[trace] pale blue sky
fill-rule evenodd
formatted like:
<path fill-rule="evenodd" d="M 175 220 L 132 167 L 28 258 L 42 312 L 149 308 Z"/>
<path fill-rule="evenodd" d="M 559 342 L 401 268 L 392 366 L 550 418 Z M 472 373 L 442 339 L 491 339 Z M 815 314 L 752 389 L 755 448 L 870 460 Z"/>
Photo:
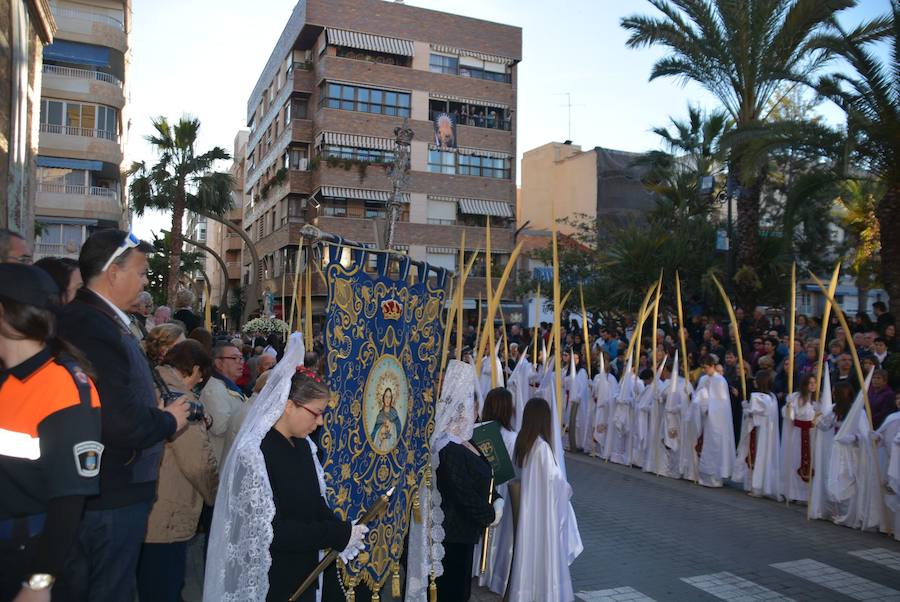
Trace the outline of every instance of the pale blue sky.
<path fill-rule="evenodd" d="M 637 13 L 652 14 L 656 10 L 645 0 L 559 0 L 552 2 L 533 0 L 409 0 L 405 3 L 523 27 L 523 60 L 519 67 L 518 154 L 545 143 L 567 138 L 566 91 L 572 97 L 572 140 L 584 148 L 599 146 L 632 151 L 654 149 L 658 141 L 649 129 L 667 123 L 669 115 L 683 117 L 688 101 L 708 107 L 714 104 L 707 93 L 693 85 L 683 87 L 673 80 L 647 81 L 653 63 L 662 53 L 657 49 L 630 50 L 625 47 L 626 33 L 619 25 L 621 17 Z M 245 125 L 247 100 L 297 0 L 134 0 L 129 119 L 131 124 L 125 160 L 156 160 L 153 150 L 142 138 L 151 132 L 150 117 L 163 114 L 174 120 L 186 112 L 201 118 L 200 150 L 219 145 L 231 151 L 236 131 Z M 841 21 L 852 23 L 889 11 L 889 0 L 860 0 L 858 8 L 846 12 Z M 135 231 L 143 238 L 168 226 L 170 217 L 154 213 L 135 219 Z M 838 111 L 825 108 L 826 116 L 838 119 Z"/>

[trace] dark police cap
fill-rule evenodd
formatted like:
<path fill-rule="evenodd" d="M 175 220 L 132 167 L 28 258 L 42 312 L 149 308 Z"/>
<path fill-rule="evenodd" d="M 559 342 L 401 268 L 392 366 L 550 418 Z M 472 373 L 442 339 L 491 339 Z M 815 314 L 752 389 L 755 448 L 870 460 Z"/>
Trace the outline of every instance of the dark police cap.
<path fill-rule="evenodd" d="M 58 287 L 48 273 L 41 269 L 33 266 L 15 263 L 2 263 L 0 267 L 0 300 L 7 300 L 44 309 L 48 308 L 58 302 L 59 294 Z"/>

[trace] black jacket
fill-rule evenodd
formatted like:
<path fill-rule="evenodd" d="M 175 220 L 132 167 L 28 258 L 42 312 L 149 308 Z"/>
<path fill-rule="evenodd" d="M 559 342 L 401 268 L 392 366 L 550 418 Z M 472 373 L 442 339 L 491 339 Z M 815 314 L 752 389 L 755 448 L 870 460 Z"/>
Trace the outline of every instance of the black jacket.
<path fill-rule="evenodd" d="M 183 308 L 175 312 L 172 317 L 173 319 L 181 321 L 185 326 L 185 336 L 189 335 L 195 328 L 204 326 L 203 322 L 189 309 Z"/>
<path fill-rule="evenodd" d="M 436 472 L 437 486 L 442 498 L 441 506 L 444 516 L 445 541 L 451 543 L 476 544 L 483 529 L 493 522 L 495 515 L 492 505 L 488 500 L 492 471 L 490 465 L 485 458 L 472 452 L 463 445 L 450 442 L 439 452 L 440 464 Z"/>
<path fill-rule="evenodd" d="M 272 563 L 269 572 L 269 590 L 267 599 L 281 602 L 288 599 L 305 578 L 314 570 L 319 561 L 318 550 L 331 549 L 342 551 L 350 540 L 351 524 L 338 518 L 322 498 L 310 447 L 304 439 L 287 439 L 273 428 L 267 434 L 259 446 L 264 456 L 275 505 L 275 516 L 273 520 L 273 538 L 270 549 Z M 300 601 L 315 600 L 315 586 L 305 592 Z"/>
<path fill-rule="evenodd" d="M 104 448 L 100 477 L 100 496 L 88 499 L 87 508 L 96 510 L 121 507 L 154 499 L 163 442 L 175 433 L 176 421 L 173 416 L 158 409 L 154 386 L 148 363 L 137 341 L 108 304 L 95 293 L 83 287 L 71 303 L 62 308 L 57 322 L 60 336 L 76 347 L 87 357 L 96 375 L 96 383 L 101 405 L 101 438 Z"/>

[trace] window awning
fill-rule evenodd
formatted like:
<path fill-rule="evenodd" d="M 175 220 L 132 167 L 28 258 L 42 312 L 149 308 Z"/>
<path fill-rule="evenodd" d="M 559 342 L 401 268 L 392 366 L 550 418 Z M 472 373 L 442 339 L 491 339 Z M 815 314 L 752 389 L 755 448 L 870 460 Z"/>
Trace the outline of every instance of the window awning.
<path fill-rule="evenodd" d="M 482 149 L 467 148 L 463 147 L 458 147 L 456 150 L 459 154 L 486 157 L 500 159 L 511 159 L 511 154 L 505 152 Z M 435 151 L 452 152 L 447 149 L 442 149 L 432 144 L 429 145 L 429 150 Z"/>
<path fill-rule="evenodd" d="M 388 151 L 393 151 L 395 144 L 391 139 L 371 136 L 366 136 L 336 132 L 324 131 L 319 133 L 316 140 L 316 146 L 319 147 L 323 145 L 333 145 L 367 149 L 374 149 Z"/>
<path fill-rule="evenodd" d="M 431 93 L 429 98 L 466 104 L 477 105 L 497 108 L 505 110 L 509 108 L 506 104 L 495 101 L 478 99 L 472 99 L 437 93 Z"/>
<path fill-rule="evenodd" d="M 390 201 L 392 192 L 390 191 L 328 186 L 322 186 L 318 192 L 322 197 L 337 198 L 354 199 L 374 201 L 378 201 L 386 203 Z M 409 193 L 400 193 L 401 202 L 406 203 L 410 203 L 410 197 Z"/>
<path fill-rule="evenodd" d="M 63 40 L 57 40 L 43 49 L 43 59 L 102 67 L 110 67 L 110 54 L 108 48 L 100 46 Z"/>
<path fill-rule="evenodd" d="M 333 28 L 326 28 L 328 44 L 396 55 L 412 57 L 414 53 L 413 41 L 408 40 Z"/>
<path fill-rule="evenodd" d="M 477 58 L 483 61 L 487 61 L 495 63 L 500 63 L 504 65 L 510 65 L 514 64 L 518 61 L 512 58 L 499 56 L 470 50 L 456 48 L 448 46 L 436 44 L 431 44 L 431 49 L 435 51 L 452 55 L 472 57 Z"/>
<path fill-rule="evenodd" d="M 480 156 L 501 159 L 510 159 L 512 155 L 506 152 L 481 149 L 459 147 L 457 150 L 459 154 Z"/>
<path fill-rule="evenodd" d="M 438 254 L 447 254 L 456 255 L 460 252 L 458 248 L 446 247 L 426 247 L 427 253 Z"/>
<path fill-rule="evenodd" d="M 85 160 L 45 156 L 36 156 L 36 164 L 40 167 L 77 169 L 81 169 L 91 171 L 103 171 L 103 162 L 94 160 Z"/>
<path fill-rule="evenodd" d="M 500 201 L 466 198 L 459 198 L 459 208 L 461 212 L 470 215 L 477 215 L 492 216 L 506 218 L 515 218 L 512 208 L 509 203 Z"/>
<path fill-rule="evenodd" d="M 59 217 L 50 217 L 36 216 L 36 220 L 45 226 L 54 225 L 78 225 L 95 226 L 98 224 L 98 220 L 94 219 L 63 218 Z"/>

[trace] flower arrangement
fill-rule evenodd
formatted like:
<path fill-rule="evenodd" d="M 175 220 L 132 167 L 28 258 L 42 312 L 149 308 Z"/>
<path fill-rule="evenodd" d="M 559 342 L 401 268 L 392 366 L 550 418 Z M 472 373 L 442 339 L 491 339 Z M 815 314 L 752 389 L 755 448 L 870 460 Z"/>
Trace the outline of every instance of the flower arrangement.
<path fill-rule="evenodd" d="M 242 328 L 243 334 L 254 334 L 256 333 L 265 335 L 274 334 L 286 334 L 289 327 L 287 323 L 282 320 L 274 318 L 255 318 L 246 323 Z"/>

